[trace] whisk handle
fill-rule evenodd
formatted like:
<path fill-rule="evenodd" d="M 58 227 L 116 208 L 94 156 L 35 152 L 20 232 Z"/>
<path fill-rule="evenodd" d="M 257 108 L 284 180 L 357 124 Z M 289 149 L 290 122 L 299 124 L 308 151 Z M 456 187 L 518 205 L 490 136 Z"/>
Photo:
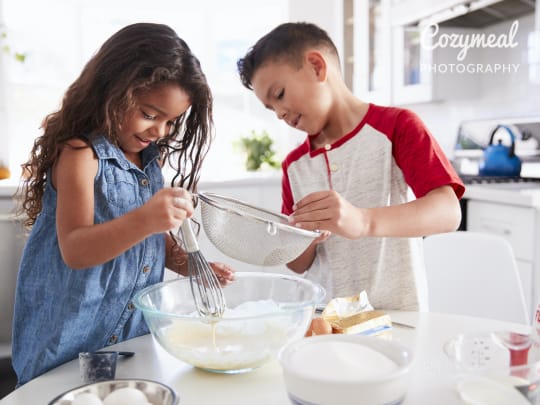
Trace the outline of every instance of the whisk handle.
<path fill-rule="evenodd" d="M 197 240 L 191 226 L 191 221 L 188 217 L 183 222 L 180 228 L 182 235 L 186 252 L 189 253 L 199 251 L 199 248 Z"/>

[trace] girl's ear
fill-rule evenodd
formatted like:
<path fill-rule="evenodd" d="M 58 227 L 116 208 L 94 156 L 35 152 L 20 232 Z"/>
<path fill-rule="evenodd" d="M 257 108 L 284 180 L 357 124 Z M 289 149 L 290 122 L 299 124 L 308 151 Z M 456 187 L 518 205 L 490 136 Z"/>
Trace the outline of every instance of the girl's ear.
<path fill-rule="evenodd" d="M 317 51 L 307 51 L 305 58 L 307 62 L 308 67 L 315 73 L 317 80 L 322 81 L 326 80 L 327 74 L 327 62 L 325 58 L 321 52 Z"/>

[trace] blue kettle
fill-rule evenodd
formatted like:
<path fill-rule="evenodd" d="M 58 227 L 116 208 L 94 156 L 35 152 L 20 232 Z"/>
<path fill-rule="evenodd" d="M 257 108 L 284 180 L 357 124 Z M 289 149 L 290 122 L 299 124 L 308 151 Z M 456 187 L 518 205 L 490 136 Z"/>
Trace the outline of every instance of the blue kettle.
<path fill-rule="evenodd" d="M 484 151 L 484 160 L 480 163 L 479 170 L 479 174 L 483 176 L 519 176 L 521 171 L 521 161 L 515 153 L 515 136 L 509 127 L 505 125 L 497 125 L 491 133 L 488 146 Z M 493 144 L 494 136 L 500 128 L 504 128 L 511 138 L 511 145 L 510 147 L 503 145 L 501 140 L 499 139 L 497 144 Z"/>

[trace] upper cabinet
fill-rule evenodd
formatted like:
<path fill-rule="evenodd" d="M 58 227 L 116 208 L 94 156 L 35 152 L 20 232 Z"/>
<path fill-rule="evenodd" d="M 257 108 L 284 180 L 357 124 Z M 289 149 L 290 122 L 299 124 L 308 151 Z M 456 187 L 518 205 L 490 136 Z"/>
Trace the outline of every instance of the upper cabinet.
<path fill-rule="evenodd" d="M 391 20 L 393 25 L 407 25 L 415 23 L 421 20 L 440 13 L 447 13 L 456 7 L 456 13 L 463 4 L 471 2 L 470 0 L 439 0 L 435 1 L 417 0 L 390 0 L 391 4 Z M 485 3 L 487 0 L 481 0 Z"/>
<path fill-rule="evenodd" d="M 345 67 L 345 77 L 352 91 L 359 96 L 376 103 L 387 104 L 391 103 L 391 66 L 390 62 L 391 56 L 390 4 L 390 0 L 345 0 L 344 7 L 345 17 L 344 21 Z"/>
<path fill-rule="evenodd" d="M 466 60 L 460 60 L 459 55 L 460 49 L 444 47 L 448 38 L 452 36 L 459 36 L 463 38 L 479 31 L 474 29 L 453 27 L 449 28 L 440 27 L 436 24 L 431 24 L 427 21 L 409 25 L 392 25 L 392 85 L 392 102 L 396 104 L 404 104 L 448 100 L 464 99 L 479 96 L 481 89 L 479 80 L 473 68 L 482 62 L 477 48 L 468 52 Z M 445 39 L 439 42 L 441 38 Z"/>
<path fill-rule="evenodd" d="M 464 70 L 457 59 L 458 50 L 440 47 L 435 41 L 442 35 L 450 33 L 457 35 L 471 33 L 472 29 L 460 28 L 442 28 L 427 18 L 451 7 L 458 7 L 465 0 L 443 0 L 435 3 L 419 0 L 344 0 L 344 69 L 346 81 L 355 94 L 367 101 L 384 104 L 407 104 L 449 99 L 467 98 L 477 95 L 480 90 L 479 83 L 472 74 Z M 476 56 L 470 54 L 468 63 L 477 63 Z"/>

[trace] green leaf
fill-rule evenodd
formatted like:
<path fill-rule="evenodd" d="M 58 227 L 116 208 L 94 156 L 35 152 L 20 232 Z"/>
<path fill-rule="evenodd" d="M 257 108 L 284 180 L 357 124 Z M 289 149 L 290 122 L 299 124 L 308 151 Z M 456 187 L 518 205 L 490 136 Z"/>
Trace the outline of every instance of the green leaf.
<path fill-rule="evenodd" d="M 246 154 L 246 169 L 252 171 L 259 170 L 262 164 L 266 164 L 273 168 L 279 167 L 280 164 L 274 160 L 275 152 L 273 149 L 273 141 L 265 130 L 261 131 L 261 133 L 258 133 L 254 130 L 250 130 L 250 137 L 241 137 L 238 143 Z"/>

